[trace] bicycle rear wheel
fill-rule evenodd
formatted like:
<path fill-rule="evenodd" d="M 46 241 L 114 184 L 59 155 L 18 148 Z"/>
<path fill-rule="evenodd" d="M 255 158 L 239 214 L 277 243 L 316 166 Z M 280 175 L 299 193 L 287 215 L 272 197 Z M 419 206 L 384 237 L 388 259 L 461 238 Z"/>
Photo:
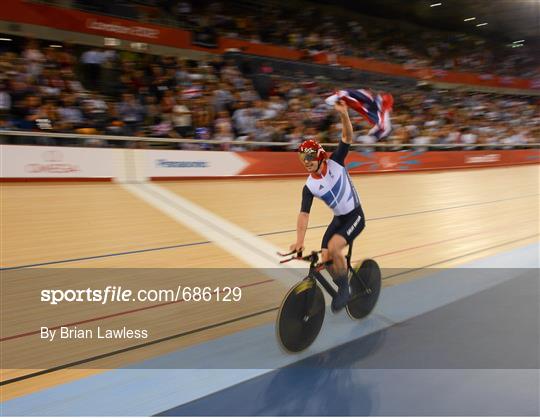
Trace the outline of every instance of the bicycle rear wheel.
<path fill-rule="evenodd" d="M 350 280 L 350 285 L 352 294 L 349 302 L 346 308 L 349 315 L 352 319 L 360 319 L 365 317 L 370 314 L 375 307 L 380 295 L 381 285 L 381 274 L 379 266 L 373 259 L 365 259 L 359 267 L 355 268 Z"/>
<path fill-rule="evenodd" d="M 279 310 L 276 326 L 277 336 L 280 343 L 285 350 L 289 352 L 298 352 L 304 350 L 310 346 L 316 338 L 321 330 L 325 314 L 325 303 L 322 291 L 315 280 L 310 278 L 302 281 L 290 289 L 288 293 L 285 297 Z"/>

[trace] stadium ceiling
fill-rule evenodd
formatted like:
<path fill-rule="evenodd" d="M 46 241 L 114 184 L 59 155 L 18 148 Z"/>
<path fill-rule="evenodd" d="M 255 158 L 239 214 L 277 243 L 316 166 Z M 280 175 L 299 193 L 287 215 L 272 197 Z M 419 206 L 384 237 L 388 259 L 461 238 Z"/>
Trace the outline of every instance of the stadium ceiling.
<path fill-rule="evenodd" d="M 540 43 L 540 0 L 360 0 L 356 1 L 338 0 L 329 1 L 319 0 L 319 2 L 339 4 L 366 14 L 385 17 L 397 18 L 430 27 L 448 30 L 464 32 L 497 39 L 504 42 L 525 39 L 536 43 Z M 472 17 L 476 19 L 465 21 L 465 19 Z M 475 26 L 483 23 L 488 23 L 487 25 Z"/>

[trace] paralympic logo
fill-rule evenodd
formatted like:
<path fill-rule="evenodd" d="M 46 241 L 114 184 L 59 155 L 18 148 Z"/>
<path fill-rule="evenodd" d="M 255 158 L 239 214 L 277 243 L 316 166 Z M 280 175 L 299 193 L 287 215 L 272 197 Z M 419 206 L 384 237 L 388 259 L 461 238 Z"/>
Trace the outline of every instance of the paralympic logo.
<path fill-rule="evenodd" d="M 347 170 L 358 168 L 362 171 L 375 171 L 395 169 L 402 170 L 408 170 L 421 164 L 421 161 L 417 158 L 425 152 L 422 151 L 416 151 L 400 154 L 396 154 L 391 157 L 387 156 L 378 157 L 377 153 L 369 152 L 355 153 L 354 155 L 362 157 L 365 161 L 356 161 L 350 162 L 347 166 Z"/>

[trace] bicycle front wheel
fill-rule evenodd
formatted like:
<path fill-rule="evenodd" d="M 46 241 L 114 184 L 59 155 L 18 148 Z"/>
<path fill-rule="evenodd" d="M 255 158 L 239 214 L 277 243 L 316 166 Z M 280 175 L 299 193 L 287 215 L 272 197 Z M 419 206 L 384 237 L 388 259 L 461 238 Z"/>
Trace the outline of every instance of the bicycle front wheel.
<path fill-rule="evenodd" d="M 283 301 L 279 311 L 276 325 L 277 337 L 282 347 L 289 352 L 299 352 L 309 347 L 314 341 L 321 330 L 325 314 L 325 303 L 322 291 L 314 279 L 305 279 L 290 289 Z"/>

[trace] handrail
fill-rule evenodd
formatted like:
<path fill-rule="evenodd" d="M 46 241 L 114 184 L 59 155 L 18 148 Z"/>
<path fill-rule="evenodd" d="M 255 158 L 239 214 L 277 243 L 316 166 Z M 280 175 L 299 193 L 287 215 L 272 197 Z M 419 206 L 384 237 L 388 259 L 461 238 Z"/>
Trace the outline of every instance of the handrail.
<path fill-rule="evenodd" d="M 43 137 L 73 139 L 93 139 L 117 141 L 133 141 L 150 143 L 193 144 L 215 144 L 248 145 L 278 147 L 287 147 L 296 146 L 296 144 L 289 142 L 266 142 L 239 140 L 208 140 L 160 137 L 119 136 L 113 135 L 80 134 L 70 133 L 60 133 L 37 131 L 0 130 L 0 136 L 39 137 Z M 354 143 L 350 145 L 356 148 L 401 148 L 405 147 L 412 148 L 455 148 L 472 147 L 477 148 L 500 147 L 540 147 L 540 142 L 518 144 L 496 143 L 474 144 L 461 143 L 459 144 L 418 144 L 410 143 L 396 144 L 376 143 L 370 144 Z M 336 147 L 338 143 L 323 143 L 322 145 L 328 147 Z"/>

